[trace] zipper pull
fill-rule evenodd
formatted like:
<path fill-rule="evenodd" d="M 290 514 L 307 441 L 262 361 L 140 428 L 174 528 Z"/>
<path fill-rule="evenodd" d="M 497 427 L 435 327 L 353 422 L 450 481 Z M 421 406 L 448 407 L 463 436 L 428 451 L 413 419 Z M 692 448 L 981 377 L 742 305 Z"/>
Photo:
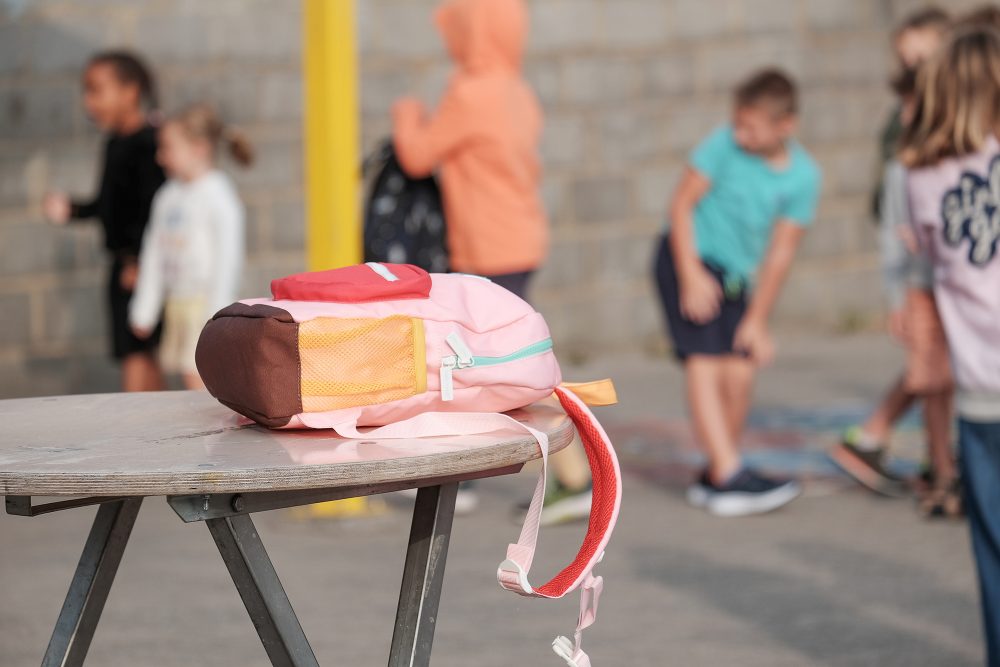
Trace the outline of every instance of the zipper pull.
<path fill-rule="evenodd" d="M 440 372 L 440 385 L 441 399 L 446 402 L 454 400 L 454 391 L 453 372 L 457 365 L 458 361 L 455 356 L 441 358 Z"/>
<path fill-rule="evenodd" d="M 456 332 L 452 332 L 446 338 L 446 343 L 450 346 L 457 356 L 458 367 L 469 366 L 473 365 L 473 356 L 471 351 L 459 334 Z"/>

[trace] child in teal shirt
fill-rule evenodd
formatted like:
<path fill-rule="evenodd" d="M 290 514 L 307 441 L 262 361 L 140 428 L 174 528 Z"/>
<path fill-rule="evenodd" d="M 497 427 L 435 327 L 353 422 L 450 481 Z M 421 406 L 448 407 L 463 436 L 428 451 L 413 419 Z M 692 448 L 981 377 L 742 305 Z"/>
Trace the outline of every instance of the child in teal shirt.
<path fill-rule="evenodd" d="M 656 268 L 657 280 L 675 353 L 685 366 L 688 399 L 695 433 L 708 454 L 709 466 L 688 492 L 689 501 L 718 515 L 734 516 L 770 511 L 793 500 L 801 490 L 795 481 L 770 479 L 743 467 L 737 446 L 748 411 L 756 368 L 770 362 L 775 353 L 767 322 L 802 237 L 814 218 L 821 181 L 818 166 L 793 136 L 797 125 L 797 92 L 790 78 L 777 70 L 766 70 L 750 78 L 736 90 L 732 123 L 716 130 L 695 149 L 670 207 L 671 228 L 661 241 Z"/>
<path fill-rule="evenodd" d="M 710 182 L 711 186 L 694 208 L 696 250 L 701 259 L 722 269 L 730 283 L 750 284 L 768 249 L 772 228 L 778 220 L 800 226 L 808 226 L 814 219 L 819 185 L 819 169 L 803 147 L 795 141 L 787 141 L 784 159 L 776 166 L 762 156 L 745 151 L 737 142 L 732 125 L 725 125 L 714 131 L 690 155 L 690 167 Z"/>

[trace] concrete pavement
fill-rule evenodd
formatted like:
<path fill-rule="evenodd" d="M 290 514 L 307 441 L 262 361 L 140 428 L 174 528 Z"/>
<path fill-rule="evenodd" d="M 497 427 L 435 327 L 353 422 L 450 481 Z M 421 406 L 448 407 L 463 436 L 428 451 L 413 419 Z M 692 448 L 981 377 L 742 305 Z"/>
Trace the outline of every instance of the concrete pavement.
<path fill-rule="evenodd" d="M 857 418 L 898 369 L 900 355 L 879 335 L 814 338 L 793 334 L 783 337 L 780 362 L 762 376 L 747 445 L 751 459 L 766 468 L 800 472 L 807 480 L 806 496 L 776 514 L 744 520 L 717 520 L 684 505 L 683 485 L 700 462 L 684 420 L 677 369 L 664 360 L 637 356 L 594 360 L 566 374 L 579 379 L 609 374 L 616 378 L 624 403 L 601 414 L 616 440 L 627 475 L 626 498 L 619 530 L 601 570 L 607 581 L 599 621 L 585 638 L 595 665 L 795 665 L 977 665 L 983 659 L 974 578 L 964 525 L 920 520 L 911 502 L 876 499 L 846 483 L 821 455 L 839 428 Z M 87 664 L 112 666 L 267 665 L 265 655 L 204 526 L 181 524 L 160 499 L 145 502 Z M 392 498 L 393 512 L 364 521 L 303 521 L 284 511 L 259 515 L 255 520 L 322 665 L 380 665 L 386 660 L 409 520 L 404 499 Z M 496 589 L 494 568 L 517 531 L 510 505 L 531 490 L 531 474 L 481 483 L 482 511 L 456 521 L 435 646 L 435 666 L 557 665 L 547 646 L 554 636 L 570 632 L 576 615 L 576 599 L 551 603 L 522 599 Z M 31 519 L 0 515 L 0 665 L 7 667 L 38 664 L 94 511 L 77 510 Z M 545 530 L 537 576 L 569 561 L 584 530 L 578 525 Z M 913 466 L 920 453 L 917 425 L 911 418 L 898 441 L 902 466 Z"/>

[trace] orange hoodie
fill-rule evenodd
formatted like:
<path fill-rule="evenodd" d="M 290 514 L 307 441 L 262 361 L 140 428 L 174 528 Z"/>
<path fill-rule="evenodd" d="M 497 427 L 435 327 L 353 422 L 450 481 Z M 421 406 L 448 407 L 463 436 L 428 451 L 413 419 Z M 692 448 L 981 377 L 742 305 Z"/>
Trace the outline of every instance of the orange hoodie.
<path fill-rule="evenodd" d="M 521 75 L 521 60 L 528 27 L 527 10 L 522 0 L 448 0 L 439 7 L 434 18 L 456 67 L 445 94 L 432 114 L 426 114 L 422 103 L 409 97 L 398 101 L 393 109 L 395 147 L 403 168 L 414 177 L 426 176 L 439 167 L 448 227 L 448 241 L 452 270 L 483 275 L 496 275 L 539 269 L 548 251 L 548 228 L 540 193 L 541 168 L 538 148 L 542 126 L 542 111 L 534 94 Z"/>

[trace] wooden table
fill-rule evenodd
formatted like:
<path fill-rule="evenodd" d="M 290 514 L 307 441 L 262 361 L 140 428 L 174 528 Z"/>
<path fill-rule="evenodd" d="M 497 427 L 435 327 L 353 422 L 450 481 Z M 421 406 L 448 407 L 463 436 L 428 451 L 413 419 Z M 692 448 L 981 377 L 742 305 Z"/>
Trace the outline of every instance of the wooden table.
<path fill-rule="evenodd" d="M 206 523 L 273 665 L 302 666 L 318 664 L 249 515 L 256 512 L 414 488 L 418 488 L 388 665 L 428 665 L 459 481 L 514 473 L 540 453 L 536 441 L 515 431 L 476 436 L 403 440 L 344 440 L 327 431 L 276 431 L 240 424 L 234 414 L 201 391 L 33 398 L 0 401 L 0 489 L 8 514 L 30 517 L 95 504 L 99 507 L 43 660 L 43 666 L 75 666 L 83 663 L 142 501 L 148 496 L 163 496 L 183 521 Z M 572 440 L 573 425 L 555 405 L 539 404 L 511 415 L 550 435 L 550 451 L 558 451 Z M 69 496 L 73 498 L 34 503 L 32 496 Z"/>

